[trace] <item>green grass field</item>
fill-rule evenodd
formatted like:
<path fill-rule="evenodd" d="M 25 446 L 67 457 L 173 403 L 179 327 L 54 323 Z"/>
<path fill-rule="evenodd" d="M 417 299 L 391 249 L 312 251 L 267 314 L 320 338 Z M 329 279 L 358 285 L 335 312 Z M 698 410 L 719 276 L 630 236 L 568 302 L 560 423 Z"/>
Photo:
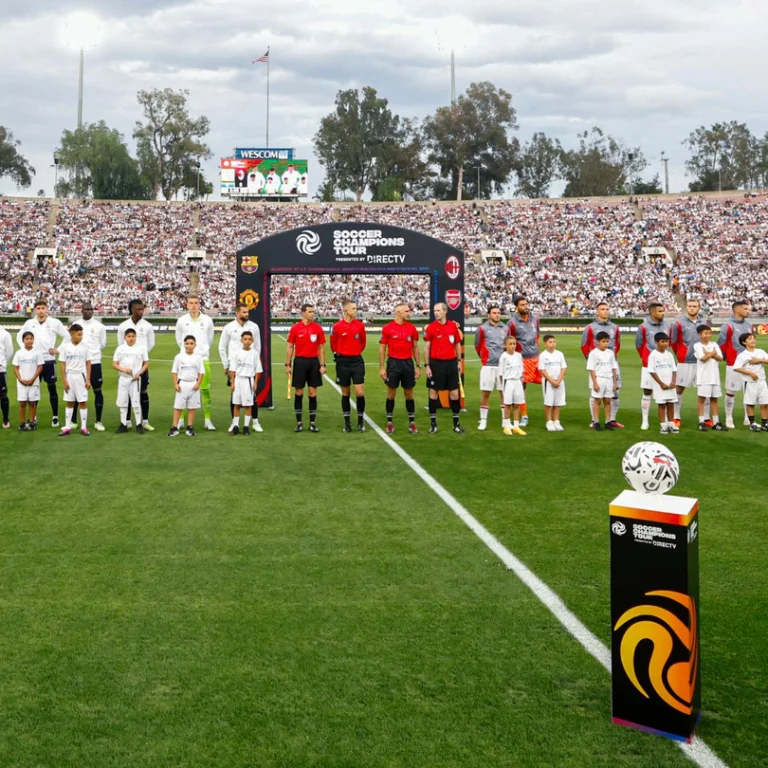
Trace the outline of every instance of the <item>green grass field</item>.
<path fill-rule="evenodd" d="M 114 376 L 107 374 L 106 434 L 57 438 L 44 392 L 38 433 L 0 433 L 0 551 L 2 555 L 0 659 L 0 767 L 9 768 L 140 766 L 302 767 L 455 766 L 679 766 L 691 764 L 673 743 L 610 724 L 610 676 L 375 433 L 343 435 L 338 394 L 329 385 L 320 390 L 320 434 L 294 434 L 292 406 L 285 399 L 282 339 L 275 338 L 276 410 L 262 412 L 263 435 L 229 437 L 227 396 L 217 364 L 213 384 L 215 432 L 168 439 L 173 394 L 167 361 L 152 364 L 152 435 L 115 435 Z M 764 489 L 768 436 L 739 429 L 726 434 L 694 432 L 694 396 L 685 398 L 683 434 L 672 436 L 640 431 L 638 362 L 631 348 L 622 353 L 624 431 L 598 434 L 587 429 L 586 376 L 576 337 L 560 337 L 560 345 L 571 365 L 563 434 L 544 431 L 539 388 L 529 396 L 532 425 L 527 438 L 505 438 L 492 411 L 489 432 L 476 433 L 478 363 L 468 347 L 466 436 L 450 433 L 450 413 L 440 414 L 441 433 L 428 436 L 424 386 L 418 387 L 420 436 L 406 435 L 403 402 L 398 399 L 394 439 L 503 543 L 527 564 L 605 644 L 609 642 L 607 506 L 625 486 L 619 460 L 628 446 L 644 438 L 671 445 L 682 466 L 676 493 L 700 498 L 703 713 L 699 734 L 729 766 L 768 766 L 765 562 L 768 549 L 768 495 Z M 371 366 L 367 388 L 368 414 L 384 425 L 383 385 Z M 174 353 L 171 335 L 160 336 L 153 357 L 170 361 Z"/>

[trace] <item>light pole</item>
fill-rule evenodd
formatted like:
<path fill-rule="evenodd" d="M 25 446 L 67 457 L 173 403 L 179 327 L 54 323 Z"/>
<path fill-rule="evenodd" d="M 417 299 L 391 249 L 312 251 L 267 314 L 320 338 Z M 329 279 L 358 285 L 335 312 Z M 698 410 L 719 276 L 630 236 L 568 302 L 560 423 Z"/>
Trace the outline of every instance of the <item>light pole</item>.
<path fill-rule="evenodd" d="M 51 167 L 55 168 L 54 169 L 54 197 L 57 198 L 58 196 L 58 169 L 60 161 L 57 151 L 54 151 L 53 156 L 53 163 Z"/>
<path fill-rule="evenodd" d="M 476 200 L 480 200 L 480 175 L 482 167 L 483 166 L 479 165 L 475 168 L 477 172 L 477 183 Z"/>
<path fill-rule="evenodd" d="M 457 50 L 462 50 L 470 45 L 471 28 L 465 19 L 458 17 L 445 17 L 438 24 L 436 31 L 437 47 L 438 51 L 450 51 L 451 103 L 453 107 L 456 103 L 456 83 L 455 54 Z"/>
<path fill-rule="evenodd" d="M 98 19 L 90 13 L 77 12 L 70 15 L 65 21 L 62 28 L 62 40 L 67 47 L 79 50 L 78 104 L 77 109 L 77 129 L 79 133 L 83 126 L 84 61 L 85 49 L 95 47 L 98 43 L 101 32 L 101 25 Z M 78 164 L 75 169 L 76 189 L 80 194 L 79 183 L 82 173 L 82 167 Z"/>
<path fill-rule="evenodd" d="M 62 29 L 62 38 L 65 45 L 79 51 L 78 105 L 77 120 L 78 129 L 82 128 L 83 122 L 84 57 L 86 48 L 94 48 L 98 44 L 101 33 L 101 23 L 96 17 L 89 13 L 77 12 L 70 15 L 64 22 Z"/>
<path fill-rule="evenodd" d="M 669 158 L 666 156 L 664 151 L 662 151 L 661 156 L 661 160 L 663 164 L 664 168 L 664 186 L 665 194 L 669 195 L 669 175 L 668 166 Z"/>

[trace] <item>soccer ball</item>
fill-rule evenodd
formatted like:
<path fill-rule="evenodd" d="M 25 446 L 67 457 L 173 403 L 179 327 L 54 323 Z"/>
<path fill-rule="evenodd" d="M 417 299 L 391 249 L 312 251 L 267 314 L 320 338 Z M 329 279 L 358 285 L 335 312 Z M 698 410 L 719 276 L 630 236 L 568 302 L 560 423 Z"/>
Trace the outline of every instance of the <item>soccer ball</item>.
<path fill-rule="evenodd" d="M 676 484 L 679 478 L 680 471 L 677 459 L 665 445 L 650 441 L 643 441 L 635 444 L 628 449 L 622 460 L 622 470 L 625 477 L 634 490 L 642 493 L 653 494 L 662 494 L 671 490 Z"/>

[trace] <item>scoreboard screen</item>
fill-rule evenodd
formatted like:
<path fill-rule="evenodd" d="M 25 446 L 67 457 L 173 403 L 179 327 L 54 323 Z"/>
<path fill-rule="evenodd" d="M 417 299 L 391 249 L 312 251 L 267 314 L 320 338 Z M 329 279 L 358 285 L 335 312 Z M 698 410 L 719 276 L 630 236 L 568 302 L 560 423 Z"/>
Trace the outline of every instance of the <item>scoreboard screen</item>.
<path fill-rule="evenodd" d="M 221 197 L 242 198 L 292 197 L 297 198 L 308 196 L 307 160 L 271 159 L 222 158 L 220 164 L 221 186 Z"/>

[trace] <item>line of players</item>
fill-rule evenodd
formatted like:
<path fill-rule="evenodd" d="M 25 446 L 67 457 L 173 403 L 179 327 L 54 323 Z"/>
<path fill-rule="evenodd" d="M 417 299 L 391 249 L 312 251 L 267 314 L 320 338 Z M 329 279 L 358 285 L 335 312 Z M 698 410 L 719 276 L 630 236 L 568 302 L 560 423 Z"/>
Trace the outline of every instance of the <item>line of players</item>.
<path fill-rule="evenodd" d="M 666 321 L 664 306 L 654 301 L 648 307 L 649 313 L 635 333 L 635 346 L 642 363 L 641 430 L 648 430 L 652 399 L 657 403 L 662 433 L 674 433 L 680 430 L 682 401 L 686 389 L 697 386 L 698 430 L 736 428 L 733 421 L 736 393 L 742 391 L 744 398 L 744 424 L 754 431 L 768 431 L 768 389 L 765 371 L 768 354 L 757 348 L 752 326 L 747 319 L 751 308 L 746 300 L 734 301 L 731 317 L 722 325 L 716 345 L 711 339 L 712 331 L 701 311 L 700 302 L 692 297 L 686 303 L 686 313 L 679 321 Z M 559 409 L 566 404 L 564 378 L 567 365 L 552 336 L 544 336 L 545 350 L 539 351 L 540 320 L 530 313 L 527 300 L 522 296 L 515 299 L 516 309 L 508 323 L 502 323 L 498 306 L 489 307 L 487 320 L 476 331 L 475 347 L 482 363 L 480 378 L 481 397 L 479 430 L 486 430 L 491 392 L 498 387 L 503 407 L 510 402 L 503 388 L 506 377 L 504 354 L 508 336 L 514 336 L 524 364 L 522 391 L 518 390 L 514 404 L 521 407 L 520 428 L 528 424 L 524 409 L 526 384 L 542 384 L 547 431 L 560 431 Z M 618 360 L 622 342 L 619 326 L 610 321 L 610 307 L 605 301 L 596 306 L 596 319 L 583 329 L 581 345 L 589 373 L 591 429 L 620 429 L 624 427 L 617 419 L 620 404 L 621 376 Z M 719 424 L 718 401 L 721 396 L 719 362 L 726 362 L 725 393 L 725 425 Z M 760 406 L 762 425 L 755 424 L 755 406 Z M 605 410 L 604 427 L 599 422 L 600 405 Z M 508 415 L 504 414 L 501 428 L 509 429 Z M 520 434 L 513 423 L 512 434 Z"/>
<path fill-rule="evenodd" d="M 722 327 L 716 351 L 707 332 L 698 301 L 690 298 L 681 321 L 665 321 L 663 306 L 654 302 L 636 334 L 636 347 L 642 362 L 642 429 L 648 429 L 652 394 L 659 406 L 662 431 L 676 432 L 680 427 L 680 409 L 685 389 L 695 384 L 699 387 L 700 430 L 718 424 L 719 375 L 696 373 L 705 362 L 713 372 L 721 359 L 726 361 L 726 427 L 732 429 L 735 392 L 742 389 L 745 396 L 745 424 L 755 427 L 754 405 L 760 405 L 763 419 L 768 403 L 762 351 L 755 348 L 747 301 L 734 302 L 733 315 Z M 501 426 L 508 434 L 521 434 L 528 423 L 524 392 L 528 384 L 542 383 L 547 431 L 562 431 L 558 412 L 565 404 L 564 376 L 568 366 L 553 337 L 544 337 L 545 350 L 539 351 L 540 321 L 530 311 L 526 297 L 516 297 L 512 319 L 502 325 L 500 308 L 493 306 L 475 335 L 475 346 L 482 363 L 479 431 L 487 429 L 490 394 L 499 388 L 504 412 Z M 4 427 L 11 426 L 5 369 L 12 356 L 19 362 L 32 351 L 41 354 L 39 374 L 48 386 L 54 428 L 58 423 L 55 357 L 58 353 L 68 407 L 64 435 L 73 428 L 74 404 L 80 405 L 81 429 L 87 433 L 87 390 L 94 389 L 97 427 L 101 432 L 103 407 L 101 353 L 107 341 L 104 326 L 93 318 L 92 305 L 84 303 L 81 317 L 69 331 L 57 319 L 49 317 L 44 299 L 35 304 L 35 314 L 17 334 L 21 347 L 14 357 L 8 332 L 0 332 L 0 396 Z M 172 367 L 176 394 L 171 437 L 183 430 L 182 411 L 187 410 L 192 418 L 202 403 L 206 428 L 213 431 L 210 413 L 210 351 L 214 335 L 213 320 L 201 313 L 198 297 L 188 297 L 188 312 L 176 322 L 176 339 L 181 350 Z M 154 430 L 149 423 L 149 355 L 155 343 L 153 326 L 143 319 L 144 304 L 137 299 L 129 303 L 129 318 L 120 325 L 113 365 L 120 375 L 118 393 L 122 432 L 130 427 L 129 411 L 132 402 L 138 432 Z M 235 319 L 223 329 L 218 347 L 231 393 L 232 422 L 228 432 L 238 435 L 240 409 L 245 413 L 244 435 L 249 433 L 251 417 L 255 431 L 261 431 L 254 392 L 261 370 L 260 328 L 248 319 L 248 306 L 238 303 Z M 591 428 L 600 428 L 598 410 L 603 404 L 606 429 L 623 428 L 617 419 L 621 378 L 618 362 L 621 341 L 619 327 L 609 320 L 609 305 L 602 301 L 596 308 L 597 319 L 583 330 L 582 347 L 590 377 Z M 410 433 L 417 433 L 413 389 L 421 373 L 418 329 L 409 321 L 410 309 L 404 302 L 395 308 L 395 320 L 383 328 L 379 350 L 379 374 L 387 385 L 386 412 L 388 433 L 394 432 L 394 408 L 396 389 L 403 387 Z M 434 308 L 435 321 L 425 330 L 425 354 L 431 431 L 437 432 L 438 392 L 448 391 L 455 433 L 465 432 L 459 421 L 461 337 L 459 326 L 447 319 L 447 306 L 438 303 Z M 303 431 L 303 389 L 309 389 L 309 430 L 316 432 L 317 392 L 325 372 L 325 334 L 314 318 L 314 307 L 304 304 L 300 320 L 289 331 L 286 370 L 295 389 L 296 432 Z M 343 431 L 351 432 L 351 386 L 355 388 L 359 432 L 365 431 L 364 352 L 367 336 L 353 301 L 343 302 L 343 318 L 332 327 L 331 341 L 342 397 Z M 20 404 L 34 408 L 39 397 L 31 384 L 34 361 L 28 360 L 16 373 Z M 84 337 L 87 357 L 73 337 L 59 349 L 54 346 L 58 335 L 65 340 L 72 330 Z M 20 429 L 35 428 L 34 412 L 27 419 L 23 411 Z M 199 373 L 194 373 L 192 358 L 200 358 Z M 697 359 L 697 344 L 708 347 Z M 146 352 L 146 359 L 134 359 L 138 351 Z M 186 434 L 195 434 L 192 421 Z M 514 350 L 509 350 L 510 337 L 515 341 Z M 668 345 L 675 353 L 664 355 Z M 77 383 L 84 378 L 84 391 Z"/>

